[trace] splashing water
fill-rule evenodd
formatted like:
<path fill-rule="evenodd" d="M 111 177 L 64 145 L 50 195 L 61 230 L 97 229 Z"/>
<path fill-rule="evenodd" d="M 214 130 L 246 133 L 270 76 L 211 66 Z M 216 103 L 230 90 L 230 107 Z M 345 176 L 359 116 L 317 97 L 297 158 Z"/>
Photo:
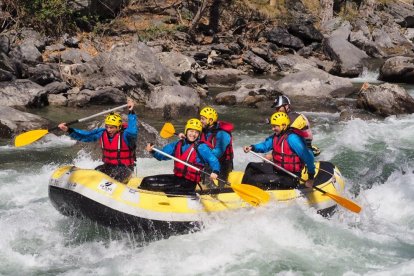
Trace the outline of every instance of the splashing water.
<path fill-rule="evenodd" d="M 363 207 L 363 211 L 358 215 L 341 208 L 331 219 L 324 219 L 313 210 L 298 204 L 283 206 L 273 203 L 263 207 L 235 211 L 209 217 L 202 231 L 149 242 L 138 234 L 122 232 L 101 226 L 86 220 L 64 217 L 55 210 L 48 199 L 48 181 L 53 170 L 62 165 L 71 164 L 84 168 L 95 168 L 100 162 L 83 151 L 73 152 L 73 141 L 64 136 L 58 137 L 51 135 L 29 147 L 16 149 L 8 145 L 0 145 L 0 227 L 2 234 L 0 241 L 0 275 L 212 275 L 410 275 L 414 269 L 414 138 L 414 115 L 394 116 L 382 121 L 364 121 L 357 119 L 346 122 L 338 122 L 338 114 L 308 113 L 314 123 L 314 143 L 322 149 L 322 153 L 317 159 L 330 161 L 337 165 L 345 177 L 347 186 L 345 196 L 357 202 Z M 234 123 L 241 126 L 234 134 L 236 170 L 243 170 L 249 161 L 258 162 L 254 157 L 243 152 L 242 147 L 262 140 L 272 133 L 269 128 L 258 124 L 250 124 L 238 118 Z M 140 176 L 172 172 L 172 162 L 161 162 L 148 158 L 139 158 L 137 162 Z M 249 110 L 246 117 L 256 118 L 260 116 Z"/>

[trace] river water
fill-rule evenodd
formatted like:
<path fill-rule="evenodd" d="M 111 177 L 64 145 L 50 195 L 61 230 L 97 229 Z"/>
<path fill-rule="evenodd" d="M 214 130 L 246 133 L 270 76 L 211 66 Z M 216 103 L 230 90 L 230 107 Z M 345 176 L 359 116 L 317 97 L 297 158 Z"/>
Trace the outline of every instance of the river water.
<path fill-rule="evenodd" d="M 232 212 L 228 214 L 210 218 L 202 231 L 161 240 L 150 241 L 134 233 L 126 233 L 99 226 L 92 222 L 63 216 L 56 211 L 48 199 L 48 181 L 53 169 L 66 164 L 73 164 L 85 168 L 92 168 L 101 163 L 82 151 L 74 150 L 74 142 L 65 136 L 48 135 L 39 142 L 24 148 L 13 148 L 12 141 L 0 140 L 0 275 L 284 275 L 414 275 L 414 115 L 393 116 L 381 121 L 364 121 L 357 119 L 339 123 L 339 114 L 304 112 L 312 121 L 315 136 L 314 141 L 323 150 L 318 159 L 330 161 L 337 165 L 346 179 L 346 196 L 362 206 L 363 210 L 359 215 L 342 208 L 330 219 L 325 219 L 301 205 L 285 207 L 276 204 Z M 235 121 L 235 168 L 242 171 L 249 161 L 258 161 L 254 156 L 243 153 L 242 146 L 257 142 L 271 133 L 267 125 L 260 124 L 264 116 L 253 109 L 218 107 L 221 119 Z M 172 162 L 161 162 L 148 158 L 140 158 L 138 162 L 140 176 L 172 172 Z M 72 111 L 63 109 L 59 113 L 53 112 L 56 120 L 74 119 Z M 158 126 L 163 124 L 154 119 L 139 115 L 145 120 Z M 355 81 L 371 80 L 372 72 Z M 414 90 L 411 86 L 409 91 L 414 97 Z M 81 118 L 83 114 L 77 114 L 75 118 Z"/>

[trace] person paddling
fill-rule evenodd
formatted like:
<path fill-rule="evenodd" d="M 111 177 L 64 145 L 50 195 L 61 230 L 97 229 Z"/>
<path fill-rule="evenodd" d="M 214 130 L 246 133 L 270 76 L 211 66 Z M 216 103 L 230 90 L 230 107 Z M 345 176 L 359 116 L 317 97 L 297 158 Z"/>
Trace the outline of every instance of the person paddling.
<path fill-rule="evenodd" d="M 200 140 L 206 143 L 211 148 L 214 155 L 216 156 L 220 163 L 220 172 L 219 179 L 227 180 L 230 172 L 233 170 L 233 160 L 234 156 L 233 145 L 232 131 L 234 130 L 234 125 L 231 123 L 223 121 L 218 121 L 218 112 L 213 108 L 209 106 L 202 108 L 199 115 L 200 115 L 200 121 L 203 127 L 202 130 Z M 181 133 L 178 136 L 183 139 L 185 138 L 185 134 Z M 210 169 L 206 167 L 206 171 L 210 171 Z"/>
<path fill-rule="evenodd" d="M 302 170 L 306 164 L 308 179 L 305 184 L 306 187 L 312 187 L 315 173 L 314 156 L 307 148 L 303 137 L 296 134 L 290 126 L 290 120 L 288 115 L 284 112 L 276 112 L 270 118 L 270 123 L 275 134 L 270 136 L 260 143 L 243 147 L 245 152 L 253 151 L 259 153 L 266 153 L 272 150 L 272 158 L 273 162 L 286 170 L 295 174 L 300 178 Z M 244 183 L 262 185 L 266 188 L 278 187 L 288 189 L 297 187 L 297 178 L 293 178 L 284 172 L 277 169 L 270 164 L 261 162 L 262 163 L 249 163 L 246 169 L 244 177 L 242 181 Z"/>
<path fill-rule="evenodd" d="M 65 122 L 60 123 L 58 126 L 61 130 L 68 133 L 70 137 L 76 140 L 84 142 L 94 142 L 99 140 L 100 142 L 103 155 L 102 159 L 103 163 L 94 169 L 102 172 L 119 181 L 125 183 L 127 183 L 132 175 L 134 168 L 136 157 L 135 151 L 138 132 L 137 121 L 137 117 L 133 109 L 134 105 L 133 100 L 129 99 L 127 101 L 127 106 L 129 111 L 128 116 L 128 125 L 123 125 L 121 114 L 115 113 L 111 113 L 105 117 L 105 127 L 91 130 L 84 130 L 68 127 Z"/>
<path fill-rule="evenodd" d="M 212 170 L 209 178 L 213 181 L 217 179 L 220 172 L 220 165 L 218 160 L 211 150 L 208 145 L 200 140 L 200 136 L 202 129 L 202 123 L 197 119 L 194 118 L 187 121 L 184 132 L 185 138 L 168 144 L 161 149 L 161 151 L 166 153 L 202 170 L 203 170 L 207 163 Z M 201 173 L 188 166 L 176 161 L 174 163 L 174 175 L 171 180 L 169 185 L 164 187 L 164 191 L 168 193 L 172 193 L 189 194 L 194 193 L 197 185 L 201 179 Z M 154 151 L 154 144 L 148 143 L 145 149 L 149 152 L 159 161 L 166 160 L 170 160 L 170 158 L 164 155 Z M 146 183 L 144 180 L 140 187 L 155 190 L 150 187 L 150 183 Z"/>
<path fill-rule="evenodd" d="M 309 122 L 305 115 L 301 113 L 296 112 L 292 110 L 291 106 L 291 102 L 289 98 L 284 95 L 280 95 L 275 99 L 273 104 L 272 104 L 271 108 L 275 108 L 275 112 L 284 112 L 288 114 L 291 123 L 290 127 L 293 132 L 300 136 L 304 138 L 307 146 L 314 154 L 316 156 L 320 154 L 320 150 L 316 146 L 312 146 L 313 137 Z"/>

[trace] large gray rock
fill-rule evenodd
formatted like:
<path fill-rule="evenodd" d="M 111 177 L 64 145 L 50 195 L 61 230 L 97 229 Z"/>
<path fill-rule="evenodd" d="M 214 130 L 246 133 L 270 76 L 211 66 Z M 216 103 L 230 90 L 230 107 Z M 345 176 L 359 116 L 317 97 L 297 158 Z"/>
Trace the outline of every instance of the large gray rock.
<path fill-rule="evenodd" d="M 284 47 L 291 48 L 297 50 L 298 50 L 304 47 L 304 42 L 303 44 L 302 40 L 295 36 L 290 34 L 285 28 L 279 27 L 275 27 L 269 31 L 266 36 L 267 40 L 270 42 L 274 43 L 279 46 Z"/>
<path fill-rule="evenodd" d="M 257 106 L 257 104 L 263 101 L 269 100 L 273 100 L 275 96 L 281 94 L 276 88 L 276 81 L 269 79 L 261 79 L 249 78 L 239 81 L 236 85 L 234 91 L 230 91 L 219 93 L 215 98 L 215 102 L 218 104 L 230 105 L 234 105 L 241 104 L 251 106 Z"/>
<path fill-rule="evenodd" d="M 67 96 L 68 102 L 67 101 L 68 106 L 78 107 L 82 107 L 91 104 L 120 104 L 126 102 L 127 97 L 125 93 L 118 89 L 110 87 L 94 90 L 84 89 L 77 92 L 77 89 L 73 89 L 69 91 Z"/>
<path fill-rule="evenodd" d="M 396 23 L 397 23 L 403 27 L 414 27 L 414 7 L 412 3 L 410 5 L 402 1 L 389 1 L 391 2 L 386 4 L 384 8 L 387 12 L 393 16 Z"/>
<path fill-rule="evenodd" d="M 225 68 L 223 69 L 211 69 L 203 70 L 204 78 L 205 82 L 210 86 L 232 86 L 237 82 L 244 78 L 247 74 L 244 72 L 240 70 L 231 68 Z"/>
<path fill-rule="evenodd" d="M 361 90 L 358 96 L 358 106 L 364 109 L 384 117 L 392 115 L 405 114 L 409 114 L 414 113 L 414 99 L 408 94 L 404 88 L 395 84 L 390 84 L 386 83 L 377 86 L 371 85 Z"/>
<path fill-rule="evenodd" d="M 369 56 L 379 58 L 386 56 L 386 55 L 376 43 L 369 39 L 366 35 L 362 30 L 358 30 L 357 32 L 351 32 L 349 41 L 353 44 L 355 45 L 359 48 L 364 50 Z"/>
<path fill-rule="evenodd" d="M 398 56 L 387 59 L 380 69 L 379 79 L 390 82 L 395 82 L 414 83 L 414 57 L 408 57 Z"/>
<path fill-rule="evenodd" d="M 199 67 L 194 58 L 186 56 L 178 52 L 163 52 L 155 54 L 163 65 L 167 67 L 178 79 L 186 83 L 190 78 L 196 74 L 196 69 Z"/>
<path fill-rule="evenodd" d="M 262 58 L 251 51 L 247 51 L 242 57 L 243 61 L 252 66 L 254 71 L 258 73 L 261 73 L 270 71 L 271 67 L 269 63 L 268 63 Z"/>
<path fill-rule="evenodd" d="M 275 88 L 282 93 L 290 97 L 300 96 L 318 98 L 318 99 L 322 98 L 341 97 L 346 96 L 353 93 L 354 91 L 353 85 L 350 79 L 334 76 L 321 70 L 315 68 L 304 71 L 301 71 L 287 75 L 280 80 L 276 82 Z"/>
<path fill-rule="evenodd" d="M 363 59 L 368 58 L 367 54 L 349 42 L 348 40 L 350 33 L 349 25 L 345 25 L 340 28 L 334 31 L 330 37 L 324 40 L 323 45 L 324 51 L 330 58 L 336 62 L 336 63 L 331 73 L 336 75 L 350 77 L 357 77 L 362 72 L 363 66 Z"/>
<path fill-rule="evenodd" d="M 300 71 L 305 70 L 310 70 L 314 68 L 318 68 L 318 64 L 314 61 L 309 59 L 304 58 L 301 56 L 291 54 L 293 55 L 281 55 L 276 58 L 275 61 L 276 64 L 280 70 L 281 71 L 285 73 L 291 73 Z"/>
<path fill-rule="evenodd" d="M 24 63 L 33 64 L 37 64 L 37 63 L 42 61 L 42 56 L 39 50 L 31 43 L 33 42 L 23 42 L 23 43 L 14 48 L 13 49 L 10 53 L 10 56 L 16 59 L 23 61 Z"/>
<path fill-rule="evenodd" d="M 0 82 L 0 105 L 7 106 L 15 106 L 38 107 L 42 107 L 48 105 L 47 98 L 47 93 L 45 89 L 41 86 L 29 80 L 24 80 L 20 79 L 12 82 Z"/>
<path fill-rule="evenodd" d="M 196 112 L 200 104 L 200 97 L 195 89 L 188 87 L 176 85 L 174 86 L 164 86 L 156 87 L 151 93 L 147 102 L 146 106 L 152 109 L 159 109 L 163 110 L 163 115 L 165 119 L 169 119 L 178 117 L 189 113 Z"/>
<path fill-rule="evenodd" d="M 101 53 L 91 61 L 84 64 L 65 66 L 62 69 L 64 74 L 67 78 L 83 84 L 83 88 L 94 90 L 106 87 L 112 87 L 127 91 L 133 89 L 140 88 L 149 92 L 151 85 L 177 85 L 178 83 L 173 74 L 163 65 L 160 62 L 148 46 L 141 42 L 132 44 L 125 46 L 121 45 L 116 47 L 110 52 Z"/>
<path fill-rule="evenodd" d="M 37 129 L 43 128 L 47 126 L 48 122 L 47 120 L 36 115 L 30 113 L 24 112 L 18 110 L 4 105 L 0 105 L 0 138 L 4 138 L 8 139 L 11 138 L 17 134 L 28 130 Z"/>

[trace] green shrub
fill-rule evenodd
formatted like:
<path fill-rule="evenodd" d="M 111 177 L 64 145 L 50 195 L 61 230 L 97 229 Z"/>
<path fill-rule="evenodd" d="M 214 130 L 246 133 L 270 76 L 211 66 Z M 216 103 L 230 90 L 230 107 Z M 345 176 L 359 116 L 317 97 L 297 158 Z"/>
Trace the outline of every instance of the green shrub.
<path fill-rule="evenodd" d="M 2 0 L 2 9 L 10 15 L 9 23 L 13 23 L 19 27 L 27 26 L 50 35 L 58 35 L 63 32 L 71 30 L 75 28 L 73 11 L 68 4 L 68 1 L 62 0 Z"/>

